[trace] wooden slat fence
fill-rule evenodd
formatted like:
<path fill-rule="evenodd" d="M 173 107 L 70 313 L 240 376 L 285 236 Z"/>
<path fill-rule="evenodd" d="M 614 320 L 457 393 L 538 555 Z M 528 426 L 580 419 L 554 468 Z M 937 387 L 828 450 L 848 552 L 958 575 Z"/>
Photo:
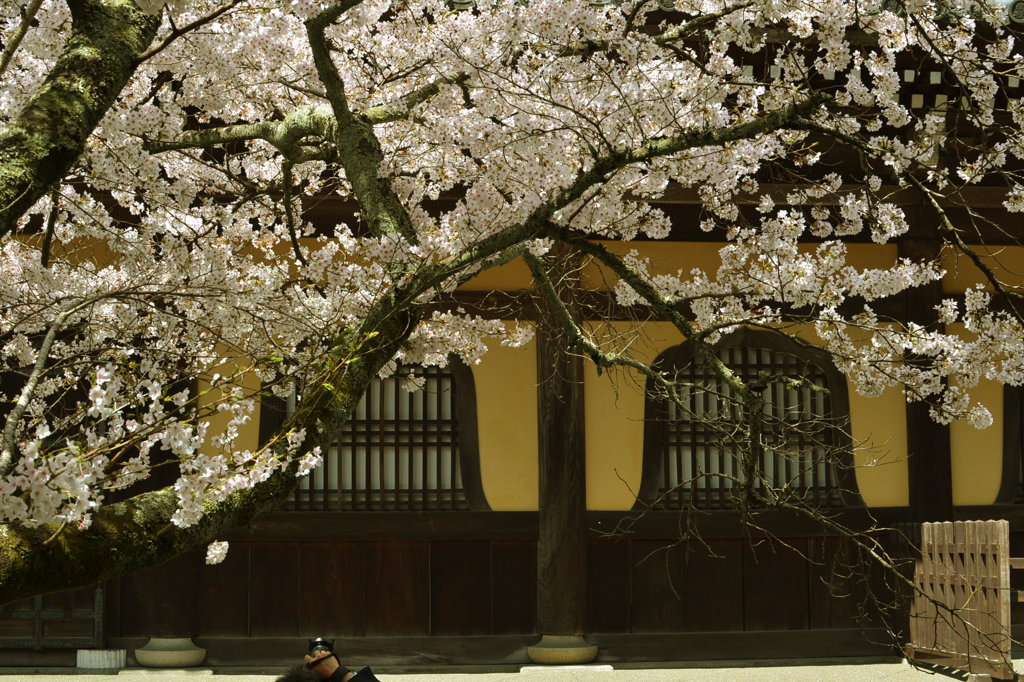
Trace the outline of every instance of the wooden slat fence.
<path fill-rule="evenodd" d="M 914 582 L 915 586 L 910 615 L 910 641 L 905 650 L 908 659 L 957 668 L 974 675 L 988 675 L 995 679 L 1017 680 L 1011 663 L 1009 558 L 1009 524 L 1005 520 L 921 523 L 920 555 L 915 565 Z"/>

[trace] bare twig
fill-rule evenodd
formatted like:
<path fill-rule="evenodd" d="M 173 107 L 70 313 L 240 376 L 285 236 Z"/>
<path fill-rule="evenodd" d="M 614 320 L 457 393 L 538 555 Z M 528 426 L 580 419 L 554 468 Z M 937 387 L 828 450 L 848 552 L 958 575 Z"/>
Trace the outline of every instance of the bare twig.
<path fill-rule="evenodd" d="M 151 58 L 165 49 L 176 39 L 209 23 L 215 20 L 244 1 L 242 0 L 232 0 L 208 14 L 179 28 L 172 25 L 172 31 L 159 43 L 138 56 L 137 60 L 140 64 Z"/>

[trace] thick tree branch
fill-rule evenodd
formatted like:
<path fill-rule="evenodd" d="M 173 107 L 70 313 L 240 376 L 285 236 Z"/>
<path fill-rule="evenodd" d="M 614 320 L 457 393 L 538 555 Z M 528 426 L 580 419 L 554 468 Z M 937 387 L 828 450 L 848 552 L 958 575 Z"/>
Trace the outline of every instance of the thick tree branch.
<path fill-rule="evenodd" d="M 444 85 L 464 83 L 468 78 L 468 74 L 462 73 L 455 73 L 438 79 L 423 87 L 408 93 L 391 102 L 371 107 L 361 112 L 360 116 L 372 125 L 386 123 L 406 118 L 416 105 L 426 101 L 440 92 L 440 88 Z"/>
<path fill-rule="evenodd" d="M 330 108 L 323 106 L 305 106 L 290 112 L 282 121 L 239 124 L 183 132 L 171 141 L 151 141 L 146 145 L 149 150 L 155 153 L 168 151 L 210 147 L 237 142 L 263 140 L 271 144 L 287 157 L 291 157 L 302 149 L 301 143 L 304 138 L 313 136 L 332 141 L 337 135 L 337 122 Z"/>
<path fill-rule="evenodd" d="M 237 124 L 183 132 L 172 140 L 155 140 L 147 143 L 147 149 L 155 153 L 184 149 L 205 148 L 237 142 L 263 140 L 271 144 L 295 164 L 309 156 L 309 149 L 301 145 L 302 140 L 310 136 L 333 141 L 338 137 L 338 125 L 330 106 L 311 105 L 295 109 L 281 121 L 261 122 L 245 124 Z M 469 77 L 465 74 L 457 73 L 437 80 L 423 87 L 408 93 L 392 101 L 368 108 L 356 115 L 372 125 L 378 125 L 406 118 L 414 107 L 437 94 L 443 85 L 461 83 Z"/>
<path fill-rule="evenodd" d="M 6 603 L 29 596 L 89 586 L 110 578 L 149 568 L 190 550 L 200 547 L 259 514 L 274 510 L 289 497 L 296 483 L 292 473 L 279 472 L 253 488 L 235 493 L 222 502 L 207 507 L 205 516 L 195 526 L 185 529 L 172 525 L 170 520 L 178 506 L 173 487 L 142 494 L 123 502 L 103 506 L 96 512 L 89 529 L 57 534 L 60 524 L 55 522 L 32 529 L 0 525 L 0 603 Z M 53 538 L 49 545 L 42 545 L 49 538 Z"/>
<path fill-rule="evenodd" d="M 343 81 L 332 59 L 325 34 L 326 29 L 346 11 L 357 4 L 360 0 L 347 0 L 327 10 L 306 22 L 307 34 L 319 78 L 326 88 L 326 93 L 338 125 L 336 144 L 341 162 L 371 232 L 376 235 L 399 234 L 411 244 L 418 244 L 418 237 L 407 212 L 391 186 L 390 179 L 382 176 L 380 171 L 384 161 L 383 151 L 370 122 L 354 113 L 349 106 Z"/>
<path fill-rule="evenodd" d="M 136 56 L 153 41 L 160 19 L 143 13 L 132 0 L 68 0 L 73 20 L 72 29 L 61 54 L 44 82 L 22 111 L 0 131 L 0 235 L 9 233 L 28 209 L 49 192 L 53 185 L 67 173 L 83 151 L 86 141 L 137 68 Z"/>
<path fill-rule="evenodd" d="M 14 33 L 6 42 L 7 43 L 2 53 L 0 53 L 0 78 L 10 63 L 14 54 L 20 45 L 32 23 L 42 4 L 42 0 L 32 0 L 28 7 L 23 10 L 22 19 Z"/>

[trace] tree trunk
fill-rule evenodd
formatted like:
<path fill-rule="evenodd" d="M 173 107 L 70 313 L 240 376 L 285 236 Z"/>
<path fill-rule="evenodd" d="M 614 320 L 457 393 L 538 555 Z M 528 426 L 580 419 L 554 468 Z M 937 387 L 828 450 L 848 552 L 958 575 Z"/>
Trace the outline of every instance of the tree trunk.
<path fill-rule="evenodd" d="M 132 0 L 67 0 L 72 13 L 73 25 L 63 51 L 42 85 L 21 112 L 0 131 L 0 236 L 12 231 L 21 217 L 58 182 L 65 176 L 82 153 L 87 140 L 138 67 L 137 56 L 155 39 L 160 17 L 144 14 Z"/>

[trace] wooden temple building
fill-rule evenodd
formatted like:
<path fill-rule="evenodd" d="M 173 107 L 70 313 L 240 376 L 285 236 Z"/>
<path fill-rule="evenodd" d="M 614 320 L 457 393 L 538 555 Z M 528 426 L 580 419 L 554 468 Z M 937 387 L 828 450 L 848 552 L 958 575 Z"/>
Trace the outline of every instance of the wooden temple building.
<path fill-rule="evenodd" d="M 277 666 L 296 660 L 312 636 L 334 637 L 347 657 L 377 666 L 524 665 L 542 635 L 575 635 L 598 647 L 598 663 L 857 656 L 892 652 L 877 620 L 862 621 L 859 585 L 885 582 L 856 563 L 853 545 L 802 514 L 767 509 L 748 520 L 729 504 L 729 489 L 694 472 L 729 472 L 730 448 L 650 395 L 640 374 L 597 371 L 583 356 L 567 353 L 534 294 L 526 264 L 516 261 L 477 276 L 454 295 L 461 307 L 536 324 L 536 339 L 523 349 L 494 346 L 480 365 L 427 371 L 424 390 L 406 394 L 394 378 L 376 382 L 319 470 L 311 475 L 289 507 L 234 531 L 225 563 L 207 567 L 196 553 L 156 569 L 69 595 L 50 595 L 7 607 L 0 619 L 0 664 L 73 665 L 75 648 L 94 646 L 136 648 L 152 636 L 186 633 L 207 650 L 208 665 Z M 941 427 L 897 389 L 870 400 L 852 391 L 824 354 L 752 329 L 728 336 L 720 351 L 740 371 L 806 374 L 829 391 L 779 397 L 839 426 L 827 438 L 844 453 L 836 463 L 818 463 L 813 447 L 797 470 L 768 456 L 761 469 L 851 526 L 951 519 L 1010 519 L 1015 555 L 1024 554 L 1021 391 L 983 382 L 977 392 L 995 416 L 995 425 L 981 432 L 962 422 Z M 943 296 L 959 296 L 980 277 L 968 260 L 938 246 L 932 215 L 919 197 L 906 190 L 898 195 L 912 223 L 911 233 L 892 244 L 851 243 L 848 258 L 858 266 L 888 267 L 902 257 L 945 259 L 948 273 L 942 284 L 916 289 L 879 311 L 898 319 L 935 323 L 934 306 Z M 627 338 L 637 356 L 692 373 L 695 382 L 709 381 L 691 362 L 681 336 L 669 323 L 617 305 L 604 272 L 583 261 L 572 285 L 597 334 Z M 694 195 L 675 190 L 661 204 L 675 222 L 669 240 L 607 244 L 613 250 L 650 256 L 655 269 L 716 268 L 720 246 L 698 229 L 700 206 Z M 1005 277 L 1024 272 L 1024 249 L 1007 235 L 1022 234 L 1019 216 L 1005 212 L 1001 188 L 978 186 L 963 190 L 971 209 L 1002 227 L 976 246 Z M 268 399 L 242 447 L 255 447 L 288 408 Z M 938 93 L 926 73 L 907 73 L 926 107 Z M 323 205 L 324 221 L 336 220 L 352 207 Z M 693 411 L 715 409 L 695 391 Z M 702 539 L 681 541 L 691 529 Z M 813 342 L 812 329 L 798 333 Z"/>

